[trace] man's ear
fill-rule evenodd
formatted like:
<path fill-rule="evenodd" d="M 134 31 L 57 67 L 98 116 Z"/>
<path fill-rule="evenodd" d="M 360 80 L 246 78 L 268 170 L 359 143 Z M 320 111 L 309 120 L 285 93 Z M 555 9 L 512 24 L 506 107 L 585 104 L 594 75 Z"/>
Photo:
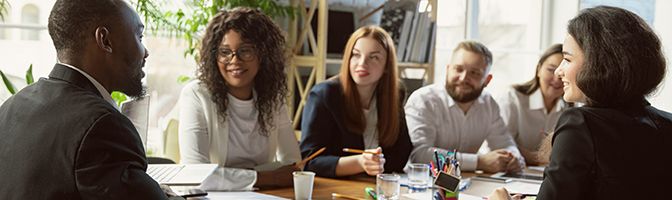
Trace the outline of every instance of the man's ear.
<path fill-rule="evenodd" d="M 102 26 L 101 27 L 97 27 L 95 31 L 95 38 L 97 46 L 102 49 L 109 53 L 112 53 L 112 49 L 109 30 L 106 27 Z"/>
<path fill-rule="evenodd" d="M 492 77 L 492 74 L 488 74 L 485 78 L 485 80 L 483 84 L 483 87 L 486 87 L 492 79 L 493 75 Z"/>

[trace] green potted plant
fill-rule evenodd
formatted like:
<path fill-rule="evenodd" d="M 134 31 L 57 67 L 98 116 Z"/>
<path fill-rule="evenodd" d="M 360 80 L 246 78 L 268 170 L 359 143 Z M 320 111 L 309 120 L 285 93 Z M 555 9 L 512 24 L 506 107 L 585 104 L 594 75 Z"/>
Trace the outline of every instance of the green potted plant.
<path fill-rule="evenodd" d="M 18 90 L 15 86 L 4 73 L 1 69 L 0 71 L 0 77 L 2 80 L 8 91 L 11 95 L 14 95 Z M 115 91 L 114 90 L 111 94 L 113 100 L 116 102 L 117 106 L 119 106 L 128 99 L 127 95 L 121 92 Z M 32 69 L 33 69 L 33 65 L 31 64 L 26 72 L 25 78 L 26 84 L 27 85 L 34 83 L 34 79 Z"/>
<path fill-rule="evenodd" d="M 16 87 L 14 85 L 8 78 L 1 69 L 0 71 L 0 77 L 1 77 L 3 82 L 10 94 L 14 94 L 18 91 Z M 26 72 L 25 78 L 27 86 L 33 83 L 34 82 L 32 70 L 32 64 L 31 64 Z"/>
<path fill-rule="evenodd" d="M 198 58 L 197 49 L 200 44 L 200 37 L 202 32 L 211 18 L 221 9 L 228 9 L 243 6 L 261 9 L 263 12 L 271 17 L 288 17 L 293 18 L 296 12 L 294 7 L 287 5 L 281 5 L 275 0 L 214 0 L 210 1 L 194 0 L 187 0 L 183 2 L 187 7 L 174 10 L 162 10 L 159 5 L 164 1 L 140 0 L 135 0 L 136 10 L 143 16 L 148 29 L 155 32 L 160 31 L 165 31 L 169 33 L 169 36 L 183 39 L 187 42 L 188 46 L 184 53 L 184 56 L 192 56 L 196 59 Z M 184 82 L 184 79 L 179 80 Z"/>
<path fill-rule="evenodd" d="M 0 0 L 0 20 L 3 19 L 4 19 L 4 14 L 5 16 L 6 12 L 10 5 L 9 4 L 8 0 Z"/>

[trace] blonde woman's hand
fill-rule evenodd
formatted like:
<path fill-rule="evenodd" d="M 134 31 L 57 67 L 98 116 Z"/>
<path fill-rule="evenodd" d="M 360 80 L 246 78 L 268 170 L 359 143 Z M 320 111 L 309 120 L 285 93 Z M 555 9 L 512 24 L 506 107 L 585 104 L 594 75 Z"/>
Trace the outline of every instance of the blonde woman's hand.
<path fill-rule="evenodd" d="M 384 168 L 385 160 L 384 156 L 382 152 L 382 149 L 383 148 L 379 147 L 375 149 L 368 149 L 364 151 L 369 152 L 371 153 L 364 153 L 360 155 L 359 163 L 362 168 L 369 175 L 374 176 L 376 175 L 384 172 Z"/>

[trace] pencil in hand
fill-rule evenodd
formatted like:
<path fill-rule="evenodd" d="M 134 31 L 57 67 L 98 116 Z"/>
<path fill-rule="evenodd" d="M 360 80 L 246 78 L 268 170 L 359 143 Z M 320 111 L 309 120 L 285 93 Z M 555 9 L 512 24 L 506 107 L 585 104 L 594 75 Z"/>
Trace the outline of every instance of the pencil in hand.
<path fill-rule="evenodd" d="M 376 154 L 376 155 L 380 153 L 378 153 L 370 152 L 362 150 L 357 149 L 343 148 L 342 151 L 345 152 L 351 153 L 364 154 Z"/>
<path fill-rule="evenodd" d="M 296 167 L 297 165 L 297 168 L 303 169 L 303 166 L 309 161 L 320 154 L 327 149 L 325 148 L 327 147 L 323 147 L 306 158 L 295 164 Z"/>

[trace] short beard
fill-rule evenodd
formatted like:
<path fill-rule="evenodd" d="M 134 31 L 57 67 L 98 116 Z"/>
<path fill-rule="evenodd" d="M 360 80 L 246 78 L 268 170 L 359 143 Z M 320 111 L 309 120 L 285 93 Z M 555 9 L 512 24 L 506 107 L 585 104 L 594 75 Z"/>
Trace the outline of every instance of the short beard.
<path fill-rule="evenodd" d="M 132 80 L 125 85 L 121 92 L 134 99 L 137 99 L 146 95 L 146 89 L 142 84 L 141 79 L 134 79 L 136 80 Z"/>
<path fill-rule="evenodd" d="M 473 101 L 478 98 L 481 94 L 484 88 L 484 85 L 479 88 L 475 88 L 470 92 L 463 94 L 459 94 L 456 90 L 457 84 L 446 83 L 445 87 L 449 95 L 450 95 L 453 100 L 459 103 L 467 103 Z"/>

